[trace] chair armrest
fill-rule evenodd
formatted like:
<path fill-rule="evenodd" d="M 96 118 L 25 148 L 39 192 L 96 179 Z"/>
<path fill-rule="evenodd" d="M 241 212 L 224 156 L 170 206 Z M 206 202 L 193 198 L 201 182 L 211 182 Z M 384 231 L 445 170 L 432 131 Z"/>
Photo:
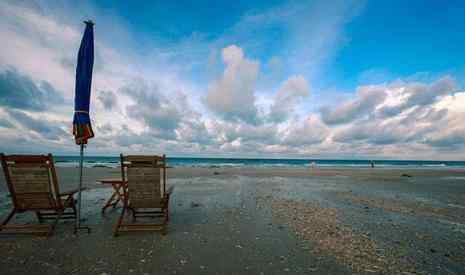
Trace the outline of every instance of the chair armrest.
<path fill-rule="evenodd" d="M 68 196 L 73 195 L 79 191 L 79 189 L 76 189 L 72 190 L 65 192 L 59 194 L 60 197 L 64 196 Z M 84 187 L 80 189 L 82 190 L 81 191 L 85 190 L 88 188 Z"/>

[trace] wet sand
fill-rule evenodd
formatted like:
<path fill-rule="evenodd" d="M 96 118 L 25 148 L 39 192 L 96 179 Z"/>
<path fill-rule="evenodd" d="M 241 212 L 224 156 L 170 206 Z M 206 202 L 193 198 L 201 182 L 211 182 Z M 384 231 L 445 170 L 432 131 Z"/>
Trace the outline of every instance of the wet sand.
<path fill-rule="evenodd" d="M 61 222 L 53 236 L 48 239 L 25 235 L 0 235 L 0 274 L 465 274 L 465 170 L 441 168 L 430 169 L 332 168 L 251 168 L 237 167 L 221 168 L 179 167 L 169 169 L 168 184 L 176 186 L 171 203 L 171 218 L 167 236 L 156 233 L 126 233 L 116 238 L 112 237 L 112 227 L 122 208 L 109 209 L 104 217 L 100 213 L 101 207 L 111 194 L 111 189 L 95 182 L 98 178 L 119 177 L 120 169 L 106 168 L 86 168 L 85 183 L 90 189 L 83 193 L 83 215 L 93 231 L 90 235 L 84 234 L 72 236 L 72 223 Z M 58 168 L 58 174 L 64 191 L 77 185 L 78 173 L 77 168 Z M 11 207 L 3 178 L 0 178 L 0 214 L 3 218 Z M 35 222 L 35 216 L 23 214 L 14 222 Z"/>

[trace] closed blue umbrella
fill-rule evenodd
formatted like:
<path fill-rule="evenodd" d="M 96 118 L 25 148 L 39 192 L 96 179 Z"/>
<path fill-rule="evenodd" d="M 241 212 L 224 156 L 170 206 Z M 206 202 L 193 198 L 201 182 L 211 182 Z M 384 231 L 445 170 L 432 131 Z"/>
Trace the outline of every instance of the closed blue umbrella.
<path fill-rule="evenodd" d="M 94 23 L 91 21 L 85 21 L 86 26 L 79 50 L 76 71 L 75 96 L 75 102 L 73 124 L 73 134 L 77 145 L 80 145 L 80 167 L 78 201 L 77 226 L 75 232 L 79 229 L 87 229 L 89 233 L 90 231 L 89 227 L 80 227 L 81 209 L 81 199 L 83 163 L 84 146 L 90 138 L 94 137 L 94 134 L 92 130 L 89 112 L 90 105 L 91 89 L 92 76 L 94 57 L 94 46 L 93 27 Z"/>
<path fill-rule="evenodd" d="M 85 21 L 86 26 L 79 50 L 76 71 L 75 96 L 75 105 L 73 123 L 73 134 L 75 138 L 76 144 L 80 145 L 87 144 L 87 140 L 94 136 L 91 125 L 89 113 L 91 90 L 92 75 L 94 58 L 93 23 L 92 21 Z"/>

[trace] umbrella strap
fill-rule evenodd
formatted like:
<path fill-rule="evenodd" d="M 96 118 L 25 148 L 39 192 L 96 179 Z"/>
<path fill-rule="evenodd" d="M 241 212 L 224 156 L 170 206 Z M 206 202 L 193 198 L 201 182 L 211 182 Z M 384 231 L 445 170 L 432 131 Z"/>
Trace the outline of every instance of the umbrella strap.
<path fill-rule="evenodd" d="M 73 112 L 78 113 L 83 113 L 90 114 L 88 113 L 90 112 L 81 110 L 77 110 Z"/>

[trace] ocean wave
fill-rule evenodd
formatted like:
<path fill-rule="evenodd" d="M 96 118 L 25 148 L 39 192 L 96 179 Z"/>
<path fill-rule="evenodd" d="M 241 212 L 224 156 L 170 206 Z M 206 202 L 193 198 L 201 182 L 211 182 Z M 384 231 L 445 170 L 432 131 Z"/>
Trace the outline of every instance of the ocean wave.
<path fill-rule="evenodd" d="M 316 160 L 294 159 L 237 159 L 227 158 L 223 159 L 213 158 L 168 158 L 168 166 L 175 167 L 208 167 L 212 168 L 219 167 L 313 167 L 343 167 L 366 168 L 372 166 L 369 160 Z M 465 161 L 417 161 L 413 160 L 409 161 L 403 160 L 374 160 L 374 164 L 376 168 L 411 168 L 415 169 L 420 168 L 465 168 Z M 84 158 L 84 167 L 105 166 L 114 168 L 119 166 L 119 157 L 94 157 L 90 156 Z M 79 156 L 59 156 L 55 158 L 56 166 L 65 167 L 75 167 L 79 165 Z"/>

